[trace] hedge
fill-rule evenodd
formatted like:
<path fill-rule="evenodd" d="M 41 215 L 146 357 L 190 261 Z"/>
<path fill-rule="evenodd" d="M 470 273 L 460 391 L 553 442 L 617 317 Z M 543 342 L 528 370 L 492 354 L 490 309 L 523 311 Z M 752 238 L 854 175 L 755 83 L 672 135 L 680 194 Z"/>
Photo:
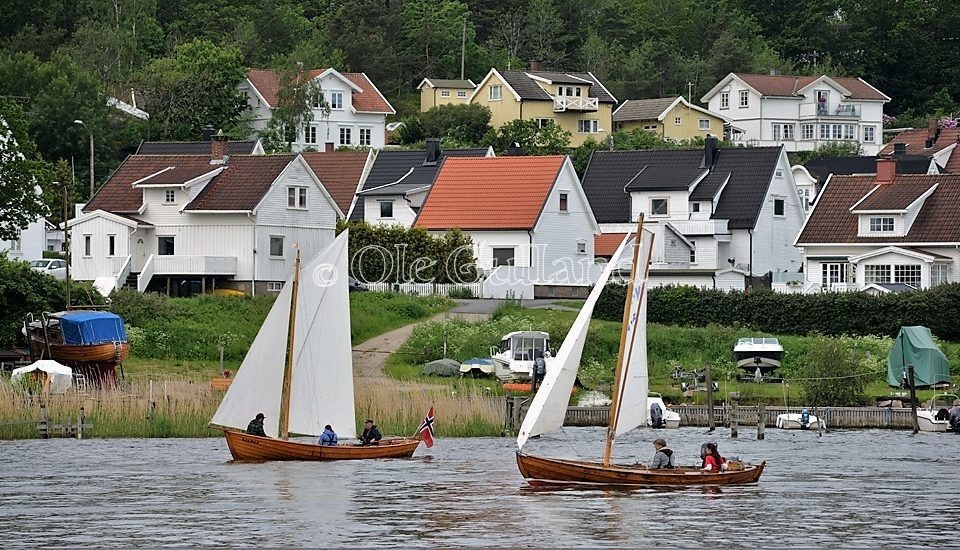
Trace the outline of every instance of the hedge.
<path fill-rule="evenodd" d="M 893 293 L 877 296 L 856 292 L 829 292 L 813 294 L 787 294 L 768 291 L 726 291 L 702 289 L 686 286 L 669 286 L 650 289 L 648 296 L 648 322 L 682 326 L 706 326 L 710 324 L 729 326 L 744 326 L 767 333 L 805 335 L 810 334 L 863 336 L 868 335 L 896 336 L 901 326 L 925 325 L 940 339 L 960 342 L 960 284 L 947 284 L 929 290 L 898 294 Z M 609 285 L 604 291 L 594 311 L 594 318 L 617 321 L 622 319 L 626 285 Z"/>

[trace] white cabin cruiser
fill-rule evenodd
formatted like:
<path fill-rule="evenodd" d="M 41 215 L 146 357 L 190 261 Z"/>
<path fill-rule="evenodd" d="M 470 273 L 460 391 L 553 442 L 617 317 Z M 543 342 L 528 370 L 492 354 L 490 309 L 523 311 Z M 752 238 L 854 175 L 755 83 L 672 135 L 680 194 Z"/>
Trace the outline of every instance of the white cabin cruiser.
<path fill-rule="evenodd" d="M 955 412 L 953 421 L 949 415 L 953 406 L 960 406 L 960 399 L 956 394 L 942 393 L 934 396 L 924 407 L 917 410 L 917 422 L 920 430 L 926 432 L 946 432 L 952 429 L 956 430 L 960 430 L 960 420 Z"/>
<path fill-rule="evenodd" d="M 491 346 L 490 354 L 496 365 L 495 373 L 502 381 L 519 380 L 529 380 L 534 369 L 535 359 L 540 358 L 550 358 L 544 353 L 549 351 L 549 334 L 541 331 L 522 331 L 510 333 L 504 336 L 499 346 Z"/>
<path fill-rule="evenodd" d="M 780 367 L 784 352 L 783 348 L 778 339 L 769 337 L 746 337 L 739 339 L 734 348 L 734 354 L 737 366 L 752 373 L 758 368 L 763 374 L 772 371 Z"/>
<path fill-rule="evenodd" d="M 826 429 L 826 425 L 825 421 L 810 413 L 806 408 L 800 413 L 788 413 L 777 415 L 776 427 L 782 429 L 818 430 L 822 429 Z"/>

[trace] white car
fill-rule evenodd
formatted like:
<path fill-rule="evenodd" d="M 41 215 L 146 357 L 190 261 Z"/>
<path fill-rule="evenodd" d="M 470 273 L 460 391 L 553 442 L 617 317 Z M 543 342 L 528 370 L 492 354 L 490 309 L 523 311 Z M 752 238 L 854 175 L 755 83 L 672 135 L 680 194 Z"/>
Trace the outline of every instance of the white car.
<path fill-rule="evenodd" d="M 58 259 L 38 259 L 30 262 L 30 266 L 35 270 L 52 276 L 57 279 L 62 280 L 66 279 L 67 271 L 66 269 L 67 265 L 66 261 Z"/>

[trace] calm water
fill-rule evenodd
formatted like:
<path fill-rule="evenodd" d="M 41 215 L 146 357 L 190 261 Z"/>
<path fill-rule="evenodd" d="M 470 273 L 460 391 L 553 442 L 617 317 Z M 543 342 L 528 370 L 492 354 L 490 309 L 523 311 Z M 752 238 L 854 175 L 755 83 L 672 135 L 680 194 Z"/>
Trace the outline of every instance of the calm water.
<path fill-rule="evenodd" d="M 953 546 L 960 528 L 957 505 L 960 483 L 957 455 L 959 436 L 885 431 L 835 431 L 818 438 L 815 433 L 769 430 L 765 441 L 755 441 L 753 432 L 741 430 L 741 439 L 731 440 L 726 429 L 713 436 L 724 455 L 769 462 L 759 485 L 718 489 L 646 490 L 539 490 L 528 487 L 516 470 L 513 439 L 440 439 L 434 449 L 419 449 L 415 459 L 360 462 L 233 464 L 223 440 L 65 440 L 0 442 L 0 525 L 4 546 L 342 546 L 653 546 L 812 546 L 875 547 L 880 545 Z M 603 432 L 602 428 L 575 428 L 530 442 L 529 451 L 552 456 L 597 457 Z M 679 454 L 679 463 L 699 462 L 699 445 L 708 439 L 701 428 L 659 432 Z M 643 429 L 618 440 L 619 458 L 650 460 L 653 434 Z"/>

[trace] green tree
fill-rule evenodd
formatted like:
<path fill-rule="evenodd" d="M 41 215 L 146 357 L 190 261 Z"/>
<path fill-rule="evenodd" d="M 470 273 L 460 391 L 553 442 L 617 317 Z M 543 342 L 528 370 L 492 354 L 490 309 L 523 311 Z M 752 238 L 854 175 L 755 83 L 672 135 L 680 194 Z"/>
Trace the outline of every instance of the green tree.
<path fill-rule="evenodd" d="M 799 370 L 801 394 L 805 404 L 815 406 L 859 406 L 864 404 L 866 379 L 860 362 L 852 351 L 835 338 L 819 338 L 817 343 L 811 347 L 801 359 L 801 366 Z"/>
<path fill-rule="evenodd" d="M 562 130 L 559 125 L 547 124 L 541 127 L 533 120 L 514 120 L 504 124 L 496 129 L 491 129 L 480 143 L 484 146 L 492 146 L 499 155 L 505 153 L 509 147 L 517 144 L 521 147 L 523 154 L 532 155 L 549 155 L 564 154 L 568 151 L 571 136 L 570 132 Z"/>
<path fill-rule="evenodd" d="M 269 146 L 268 151 L 272 152 L 282 150 L 289 151 L 300 130 L 314 119 L 314 109 L 319 109 L 323 117 L 329 116 L 330 109 L 318 80 L 310 77 L 309 71 L 301 64 L 297 63 L 276 69 L 279 86 L 277 93 L 277 103 L 274 107 L 271 119 L 267 126 L 267 130 L 262 136 Z M 280 144 L 275 144 L 278 135 Z"/>
<path fill-rule="evenodd" d="M 0 253 L 0 347 L 8 348 L 18 343 L 24 318 L 27 313 L 38 315 L 44 312 L 63 310 L 66 303 L 65 287 L 63 282 L 32 269 L 28 263 L 7 258 L 6 253 Z"/>
<path fill-rule="evenodd" d="M 27 124 L 22 110 L 14 102 L 0 96 L 0 183 L 0 204 L 4 204 L 0 211 L 0 240 L 13 240 L 19 238 L 19 232 L 30 223 L 47 214 L 48 210 L 43 200 L 41 184 L 49 177 L 49 171 L 45 163 L 36 156 L 35 148 L 27 133 Z"/>
<path fill-rule="evenodd" d="M 530 58 L 541 62 L 546 66 L 550 67 L 558 65 L 564 59 L 565 55 L 561 45 L 562 21 L 556 6 L 552 0 L 531 0 L 526 11 L 525 41 Z"/>
<path fill-rule="evenodd" d="M 456 0 L 411 0 L 404 3 L 403 11 L 401 15 L 403 23 L 402 30 L 405 49 L 409 60 L 416 60 L 416 66 L 421 68 L 423 76 L 433 76 L 450 77 L 459 74 L 459 55 L 464 31 L 463 26 L 468 10 L 465 4 Z M 466 40 L 473 45 L 475 33 L 472 25 L 467 19 L 466 28 Z"/>
<path fill-rule="evenodd" d="M 426 137 L 448 138 L 464 146 L 477 146 L 490 129 L 491 110 L 485 106 L 478 104 L 447 104 L 434 107 L 423 113 L 420 118 Z"/>
<path fill-rule="evenodd" d="M 813 159 L 832 157 L 853 157 L 860 156 L 864 153 L 860 142 L 849 140 L 843 141 L 827 142 L 820 145 L 814 150 L 810 151 L 801 151 L 797 152 L 792 155 L 792 162 L 796 164 L 805 164 Z"/>

